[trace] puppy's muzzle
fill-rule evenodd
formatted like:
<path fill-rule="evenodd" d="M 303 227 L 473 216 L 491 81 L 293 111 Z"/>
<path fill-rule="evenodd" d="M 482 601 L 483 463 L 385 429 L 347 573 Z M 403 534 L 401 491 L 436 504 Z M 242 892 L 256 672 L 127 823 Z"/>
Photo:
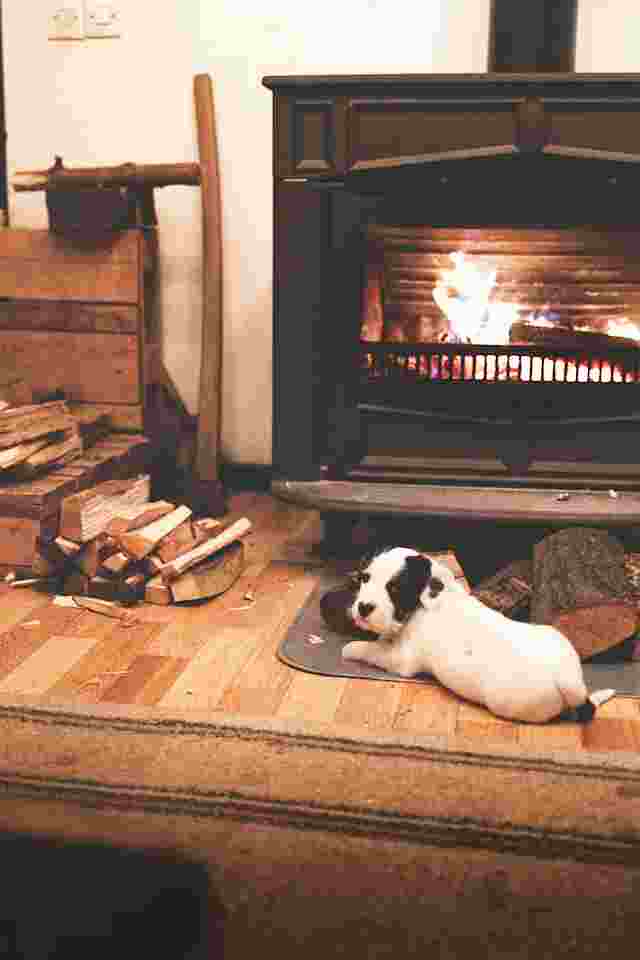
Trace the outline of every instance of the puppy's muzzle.
<path fill-rule="evenodd" d="M 372 613 L 375 608 L 375 604 L 371 603 L 359 602 L 357 606 L 358 613 L 361 618 L 365 619 Z"/>

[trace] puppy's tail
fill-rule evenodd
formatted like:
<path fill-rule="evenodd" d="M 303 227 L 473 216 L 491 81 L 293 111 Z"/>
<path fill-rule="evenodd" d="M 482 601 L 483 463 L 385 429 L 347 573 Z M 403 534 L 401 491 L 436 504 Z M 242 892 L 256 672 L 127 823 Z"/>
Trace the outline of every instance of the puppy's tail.
<path fill-rule="evenodd" d="M 616 696 L 616 691 L 613 689 L 602 689 L 604 690 L 595 691 L 588 696 L 586 700 L 575 708 L 575 715 L 579 723 L 587 723 L 592 720 L 596 712 L 597 708 Z"/>

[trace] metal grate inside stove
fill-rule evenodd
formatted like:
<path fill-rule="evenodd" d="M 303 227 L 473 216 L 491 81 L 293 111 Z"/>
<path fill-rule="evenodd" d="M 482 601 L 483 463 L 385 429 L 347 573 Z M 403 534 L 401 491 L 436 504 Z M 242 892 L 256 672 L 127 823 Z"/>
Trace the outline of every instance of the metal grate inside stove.
<path fill-rule="evenodd" d="M 361 382 L 371 384 L 384 382 L 398 384 L 427 382 L 440 384 L 461 382 L 482 384 L 504 382 L 523 384 L 605 384 L 609 385 L 636 384 L 640 379 L 640 349 L 612 349 L 595 356 L 579 351 L 557 350 L 535 345 L 490 345 L 438 343 L 422 344 L 397 344 L 362 342 L 360 346 L 360 360 Z"/>

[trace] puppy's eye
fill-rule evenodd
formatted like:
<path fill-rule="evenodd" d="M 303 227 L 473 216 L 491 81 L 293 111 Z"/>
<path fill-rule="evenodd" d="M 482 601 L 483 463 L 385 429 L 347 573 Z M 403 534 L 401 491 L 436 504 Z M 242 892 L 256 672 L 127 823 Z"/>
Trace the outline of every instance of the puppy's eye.
<path fill-rule="evenodd" d="M 356 571 L 352 573 L 351 572 L 350 577 L 351 581 L 356 585 L 367 583 L 370 579 L 370 574 L 365 572 Z"/>

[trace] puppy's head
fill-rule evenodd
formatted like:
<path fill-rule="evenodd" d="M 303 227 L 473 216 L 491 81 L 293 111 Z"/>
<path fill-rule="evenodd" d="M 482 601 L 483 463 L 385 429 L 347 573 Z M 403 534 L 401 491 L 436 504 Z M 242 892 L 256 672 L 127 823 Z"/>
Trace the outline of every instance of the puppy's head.
<path fill-rule="evenodd" d="M 452 575 L 447 568 L 414 550 L 401 547 L 383 549 L 365 563 L 354 575 L 357 586 L 357 591 L 349 613 L 358 627 L 374 632 L 383 637 L 390 637 L 396 634 L 420 605 L 425 606 L 440 594 Z"/>

